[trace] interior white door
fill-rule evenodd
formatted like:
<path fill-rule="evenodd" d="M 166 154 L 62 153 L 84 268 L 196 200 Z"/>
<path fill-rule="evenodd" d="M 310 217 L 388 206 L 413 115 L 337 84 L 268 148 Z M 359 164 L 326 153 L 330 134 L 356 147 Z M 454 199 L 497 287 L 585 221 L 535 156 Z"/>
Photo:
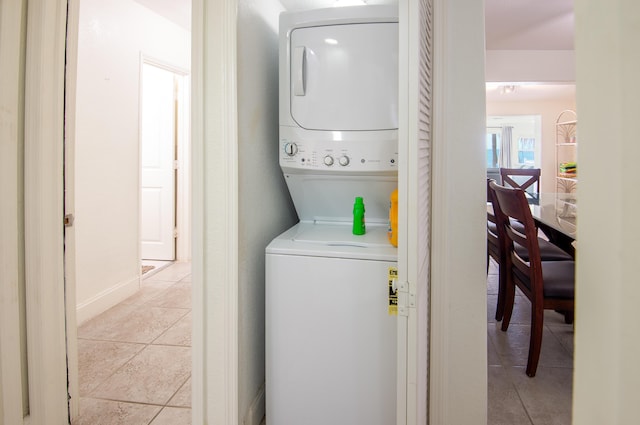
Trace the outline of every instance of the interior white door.
<path fill-rule="evenodd" d="M 144 62 L 142 72 L 141 123 L 141 252 L 142 259 L 163 260 L 175 260 L 175 170 L 174 166 L 176 139 L 176 90 L 175 73 Z"/>
<path fill-rule="evenodd" d="M 399 92 L 400 103 L 399 158 L 402 158 L 399 169 L 399 218 L 398 273 L 398 315 L 398 413 L 396 425 L 422 425 L 428 423 L 428 381 L 430 318 L 430 255 L 431 223 L 432 114 L 432 45 L 433 11 L 432 0 L 400 1 L 400 80 L 405 82 Z"/>

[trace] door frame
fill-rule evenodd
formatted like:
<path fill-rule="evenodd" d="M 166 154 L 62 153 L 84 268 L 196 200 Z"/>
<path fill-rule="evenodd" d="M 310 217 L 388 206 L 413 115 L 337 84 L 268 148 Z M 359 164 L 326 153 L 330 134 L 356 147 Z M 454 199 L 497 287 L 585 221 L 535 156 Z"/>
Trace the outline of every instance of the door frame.
<path fill-rule="evenodd" d="M 24 154 L 25 186 L 25 264 L 30 407 L 30 424 L 59 423 L 68 418 L 65 319 L 63 201 L 64 74 L 65 56 L 66 1 L 62 0 L 36 0 L 28 3 L 25 84 L 25 150 Z"/>
<path fill-rule="evenodd" d="M 5 201 L 0 203 L 0 277 L 0 341 L 9 341 L 13 343 L 0 343 L 0 423 L 22 424 L 24 408 L 24 395 L 28 388 L 22 375 L 24 358 L 23 345 L 24 337 L 22 302 L 20 286 L 24 286 L 24 228 L 23 224 L 24 207 L 18 202 L 6 202 L 8 200 L 17 200 L 24 195 L 22 159 L 23 140 L 21 107 L 24 99 L 24 87 L 20 74 L 24 65 L 21 59 L 24 48 L 25 3 L 21 2 L 2 2 L 0 6 L 0 91 L 4 94 L 0 99 L 0 141 L 0 197 Z"/>
<path fill-rule="evenodd" d="M 24 235 L 16 229 L 8 235 L 14 242 L 24 238 L 24 271 L 27 320 L 26 326 L 29 399 L 29 414 L 23 418 L 21 400 L 12 406 L 10 394 L 24 385 L 20 376 L 14 372 L 4 375 L 5 368 L 19 365 L 13 356 L 0 359 L 3 380 L 0 384 L 0 412 L 7 423 L 38 425 L 48 423 L 64 423 L 68 420 L 65 321 L 63 198 L 64 79 L 65 57 L 65 31 L 67 19 L 66 0 L 30 0 L 27 9 L 25 0 L 2 3 L 2 18 L 16 19 L 8 25 L 3 22 L 0 43 L 14 52 L 17 46 L 19 60 L 1 61 L 0 74 L 16 76 L 20 88 L 20 80 L 24 74 L 24 92 L 19 92 L 9 107 L 17 114 L 6 116 L 8 124 L 13 124 L 17 137 L 24 136 L 24 187 L 15 178 L 1 183 L 3 195 L 6 189 L 16 195 L 16 204 L 24 199 Z M 7 159 L 8 170 L 21 170 L 20 154 Z M 10 271 L 20 267 L 20 253 L 7 258 Z M 18 209 L 9 202 L 0 212 L 10 214 Z M 5 342 L 6 331 L 10 324 L 3 321 L 0 331 Z M 3 296 L 10 289 L 2 285 Z M 22 115 L 24 123 L 19 122 Z"/>
<path fill-rule="evenodd" d="M 192 411 L 194 424 L 215 423 L 235 425 L 239 422 L 238 401 L 238 200 L 237 71 L 237 18 L 238 0 L 193 0 L 192 7 L 192 170 L 192 221 L 193 255 L 192 268 L 193 294 L 193 336 Z"/>

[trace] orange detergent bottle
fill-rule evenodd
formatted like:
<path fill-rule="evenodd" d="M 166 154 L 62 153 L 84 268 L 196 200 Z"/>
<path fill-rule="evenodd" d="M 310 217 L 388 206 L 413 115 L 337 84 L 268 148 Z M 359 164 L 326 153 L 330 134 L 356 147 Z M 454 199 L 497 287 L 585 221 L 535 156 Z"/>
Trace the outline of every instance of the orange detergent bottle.
<path fill-rule="evenodd" d="M 396 247 L 399 245 L 397 240 L 398 236 L 398 190 L 397 188 L 391 193 L 390 200 L 389 218 L 388 233 L 388 238 L 391 244 Z"/>

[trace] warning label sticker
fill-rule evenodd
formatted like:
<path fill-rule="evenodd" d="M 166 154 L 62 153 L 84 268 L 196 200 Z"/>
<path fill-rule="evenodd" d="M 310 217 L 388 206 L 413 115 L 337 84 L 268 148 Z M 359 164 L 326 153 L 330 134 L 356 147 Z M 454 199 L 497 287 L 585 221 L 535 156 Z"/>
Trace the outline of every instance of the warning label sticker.
<path fill-rule="evenodd" d="M 389 292 L 388 301 L 388 314 L 391 315 L 397 316 L 398 310 L 398 301 L 397 290 L 398 289 L 394 290 L 394 282 L 396 281 L 398 273 L 397 267 L 389 267 L 388 272 L 388 294 Z"/>

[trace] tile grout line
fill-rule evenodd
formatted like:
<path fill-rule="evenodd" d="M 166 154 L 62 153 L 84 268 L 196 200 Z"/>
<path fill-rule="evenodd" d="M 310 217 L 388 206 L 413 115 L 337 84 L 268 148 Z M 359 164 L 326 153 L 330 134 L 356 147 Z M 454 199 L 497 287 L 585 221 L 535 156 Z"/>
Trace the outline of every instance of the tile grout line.
<path fill-rule="evenodd" d="M 128 344 L 138 346 L 138 350 L 132 356 L 128 358 L 110 374 L 90 389 L 85 396 L 79 394 L 81 398 L 129 404 L 158 407 L 160 408 L 156 414 L 150 419 L 149 424 L 152 424 L 165 408 L 185 409 L 190 410 L 192 406 L 177 406 L 170 405 L 171 401 L 191 378 L 191 371 L 182 383 L 179 384 L 174 392 L 162 404 L 140 402 L 133 400 L 119 400 L 111 398 L 106 398 L 98 397 L 93 394 L 98 388 L 119 372 L 128 364 L 147 349 L 151 347 L 182 347 L 191 349 L 191 344 L 187 345 L 175 344 L 153 344 L 175 326 L 179 322 L 192 312 L 191 306 L 186 308 L 180 307 L 166 307 L 150 305 L 153 301 L 179 283 L 186 285 L 191 285 L 191 281 L 185 281 L 191 276 L 190 272 L 181 276 L 177 273 L 178 278 L 170 280 L 156 280 L 159 282 L 170 284 L 155 296 L 148 300 L 139 304 L 126 304 L 124 301 L 118 304 L 123 306 L 127 310 L 135 311 L 140 309 L 143 305 L 149 308 L 160 308 L 168 310 L 181 310 L 184 312 L 173 321 L 171 321 L 163 331 L 149 342 L 129 341 L 102 339 L 95 339 L 83 337 L 77 339 L 88 341 L 105 342 L 117 344 Z M 113 325 L 111 321 L 115 318 L 107 318 L 105 325 L 108 328 Z M 171 264 L 158 271 L 158 272 L 170 268 Z"/>
<path fill-rule="evenodd" d="M 154 342 L 156 341 L 164 335 L 171 329 L 180 321 L 186 317 L 187 315 L 191 313 L 191 309 L 186 309 L 184 310 L 188 310 L 173 323 L 169 326 L 160 334 L 149 343 L 149 345 L 154 345 Z M 180 346 L 182 345 L 162 344 L 155 344 L 156 345 L 157 345 Z"/>
<path fill-rule="evenodd" d="M 515 384 L 515 380 L 514 380 L 512 375 L 514 366 L 512 366 L 507 368 L 507 374 L 509 378 L 510 383 L 515 391 L 517 395 L 521 405 L 528 418 L 530 422 L 530 425 L 536 425 L 526 405 L 518 388 Z M 516 366 L 514 367 L 518 367 L 520 366 Z"/>
<path fill-rule="evenodd" d="M 189 374 L 189 375 L 186 379 L 178 388 L 174 393 L 174 394 L 170 396 L 168 400 L 165 404 L 164 407 L 185 407 L 183 406 L 177 406 L 169 405 L 168 403 L 172 402 L 171 401 L 183 387 L 191 378 L 191 374 Z"/>
<path fill-rule="evenodd" d="M 88 393 L 89 396 L 92 393 L 103 384 L 109 380 L 113 376 L 129 362 L 137 356 L 146 348 L 147 344 L 142 344 L 136 343 L 136 345 L 145 345 L 125 361 L 118 367 L 112 373 L 106 377 L 100 382 L 95 385 Z M 106 342 L 114 342 L 112 341 L 103 341 Z M 84 397 L 87 398 L 92 398 L 90 397 Z M 121 341 L 117 343 L 122 343 Z M 82 395 L 79 396 L 82 397 Z"/>

